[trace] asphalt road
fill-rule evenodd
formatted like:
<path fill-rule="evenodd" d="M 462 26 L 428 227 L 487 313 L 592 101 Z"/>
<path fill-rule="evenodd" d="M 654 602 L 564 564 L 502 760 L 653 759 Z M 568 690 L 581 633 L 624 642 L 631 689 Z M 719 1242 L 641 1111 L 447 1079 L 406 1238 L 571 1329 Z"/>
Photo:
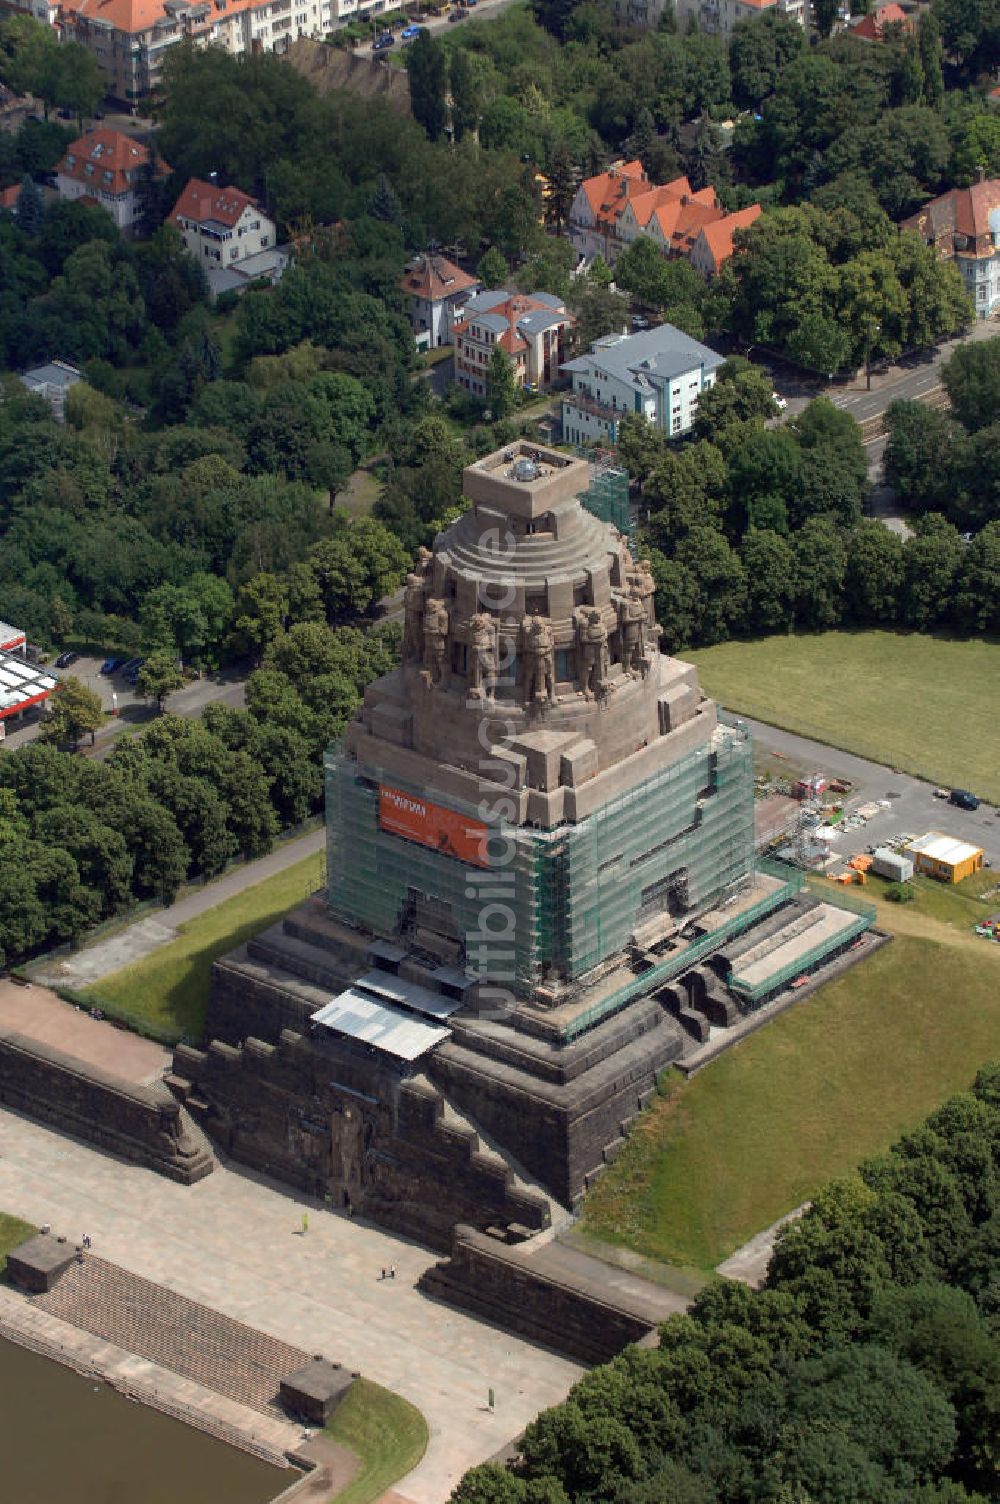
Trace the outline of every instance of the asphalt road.
<path fill-rule="evenodd" d="M 449 15 L 437 17 L 418 17 L 414 23 L 426 28 L 433 34 L 438 34 L 456 24 L 466 24 L 477 19 L 495 19 L 514 0 L 479 0 L 473 9 L 465 11 L 460 22 L 452 22 Z M 369 42 L 354 49 L 354 56 L 372 56 L 372 48 Z M 398 38 L 400 27 L 395 28 L 397 39 L 396 47 L 387 51 L 399 53 L 402 49 Z M 384 57 L 386 53 L 377 53 L 376 57 Z"/>
<path fill-rule="evenodd" d="M 1000 869 L 1000 810 L 983 803 L 976 812 L 966 811 L 934 797 L 932 784 L 884 766 L 748 718 L 743 718 L 752 731 L 756 749 L 779 754 L 797 771 L 820 771 L 828 776 L 848 778 L 854 786 L 847 802 L 848 810 L 872 801 L 888 800 L 891 806 L 870 820 L 865 827 L 845 833 L 832 847 L 833 854 L 849 856 L 900 835 L 918 836 L 932 829 L 980 844 L 992 866 Z"/>

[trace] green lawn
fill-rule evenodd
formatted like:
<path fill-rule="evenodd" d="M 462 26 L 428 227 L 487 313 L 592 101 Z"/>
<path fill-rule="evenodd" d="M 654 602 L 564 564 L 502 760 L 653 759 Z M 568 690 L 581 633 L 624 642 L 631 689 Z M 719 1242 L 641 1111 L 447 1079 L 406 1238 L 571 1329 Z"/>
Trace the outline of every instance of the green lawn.
<path fill-rule="evenodd" d="M 181 927 L 179 938 L 141 961 L 100 980 L 82 995 L 97 1006 L 108 1003 L 157 1025 L 199 1039 L 209 999 L 210 975 L 213 961 L 268 926 L 309 895 L 320 883 L 323 855 L 319 852 L 220 904 Z"/>
<path fill-rule="evenodd" d="M 35 1226 L 16 1217 L 0 1212 L 0 1279 L 4 1275 L 6 1267 L 6 1255 L 38 1231 Z"/>
<path fill-rule="evenodd" d="M 1000 801 L 1000 763 L 995 752 L 1000 740 L 1000 642 L 884 632 L 832 632 L 810 636 L 778 636 L 754 642 L 733 642 L 684 654 L 698 666 L 705 692 L 730 709 L 947 785 L 968 787 L 992 801 Z"/>
<path fill-rule="evenodd" d="M 329 1504 L 372 1504 L 398 1480 L 410 1472 L 422 1458 L 428 1442 L 427 1425 L 421 1412 L 401 1397 L 363 1378 L 357 1380 L 326 1426 L 324 1433 L 337 1443 L 353 1451 L 360 1458 L 360 1471 L 351 1483 L 331 1500 Z"/>
<path fill-rule="evenodd" d="M 886 1147 L 954 1092 L 967 1088 L 981 1063 L 1000 1054 L 1000 948 L 976 938 L 970 929 L 978 913 L 1000 908 L 1000 901 L 977 902 L 965 885 L 958 891 L 924 883 L 916 902 L 902 907 L 879 901 L 879 924 L 896 932 L 892 943 L 740 1043 L 688 1081 L 674 1081 L 639 1120 L 624 1150 L 584 1202 L 583 1231 L 669 1262 L 708 1270 L 757 1232 L 808 1198 L 825 1180 L 850 1170 L 863 1157 Z M 865 895 L 879 898 L 874 885 Z"/>

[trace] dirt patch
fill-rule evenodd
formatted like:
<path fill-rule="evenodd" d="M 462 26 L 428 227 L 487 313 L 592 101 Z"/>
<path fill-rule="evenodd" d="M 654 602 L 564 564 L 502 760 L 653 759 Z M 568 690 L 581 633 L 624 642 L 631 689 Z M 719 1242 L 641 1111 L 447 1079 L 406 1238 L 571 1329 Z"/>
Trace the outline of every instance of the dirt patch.
<path fill-rule="evenodd" d="M 408 76 L 404 70 L 393 67 L 386 62 L 355 55 L 349 51 L 301 37 L 293 44 L 285 55 L 287 61 L 309 81 L 321 96 L 343 88 L 367 98 L 380 98 L 400 114 L 410 114 L 410 102 Z"/>
<path fill-rule="evenodd" d="M 18 1032 L 29 1038 L 60 1050 L 89 1065 L 98 1067 L 132 1083 L 147 1084 L 160 1078 L 170 1061 L 170 1055 L 159 1045 L 118 1028 L 106 1021 L 93 1018 L 84 1010 L 64 1001 L 51 991 L 37 984 L 25 988 L 5 979 L 0 982 L 0 1031 Z"/>

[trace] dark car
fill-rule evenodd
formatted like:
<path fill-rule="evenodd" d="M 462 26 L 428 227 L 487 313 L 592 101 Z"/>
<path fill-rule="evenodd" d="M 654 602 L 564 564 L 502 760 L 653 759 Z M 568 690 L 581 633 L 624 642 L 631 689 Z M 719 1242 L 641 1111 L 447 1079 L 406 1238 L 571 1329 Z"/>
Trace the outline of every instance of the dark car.
<path fill-rule="evenodd" d="M 460 9 L 450 11 L 448 18 L 449 23 L 454 23 L 462 21 L 464 18 L 464 12 Z"/>
<path fill-rule="evenodd" d="M 59 655 L 55 661 L 55 667 L 61 669 L 67 668 L 78 661 L 80 655 L 76 651 L 68 650 Z"/>
<path fill-rule="evenodd" d="M 107 658 L 101 666 L 99 671 L 102 676 L 110 676 L 114 674 L 123 663 L 124 661 L 119 655 Z"/>
<path fill-rule="evenodd" d="M 133 685 L 136 684 L 138 676 L 145 663 L 145 658 L 137 658 L 127 663 L 122 671 L 123 676 L 128 683 Z"/>
<path fill-rule="evenodd" d="M 373 53 L 388 49 L 395 45 L 395 36 L 391 33 L 384 33 L 377 37 L 372 47 Z"/>
<path fill-rule="evenodd" d="M 949 794 L 949 803 L 962 809 L 973 811 L 978 809 L 980 800 L 968 790 L 954 789 Z"/>

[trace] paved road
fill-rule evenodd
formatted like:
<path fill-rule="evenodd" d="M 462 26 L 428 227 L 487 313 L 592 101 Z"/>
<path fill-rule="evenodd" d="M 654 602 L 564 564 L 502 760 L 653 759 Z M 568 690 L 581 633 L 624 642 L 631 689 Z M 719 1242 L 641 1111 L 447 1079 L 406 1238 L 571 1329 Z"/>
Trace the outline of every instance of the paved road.
<path fill-rule="evenodd" d="M 175 938 L 181 925 L 234 896 L 322 850 L 325 842 L 325 830 L 321 827 L 305 835 L 283 843 L 265 857 L 240 865 L 212 883 L 188 891 L 172 905 L 76 952 L 71 952 L 32 968 L 32 974 L 37 980 L 51 984 L 82 988 L 144 958 Z M 304 887 L 301 900 L 310 896 Z"/>
<path fill-rule="evenodd" d="M 794 379 L 783 380 L 780 371 L 776 378 L 777 389 L 786 394 L 788 400 L 787 417 L 801 411 L 816 395 L 826 395 L 837 406 L 849 412 L 859 422 L 880 415 L 893 400 L 921 398 L 941 384 L 941 366 L 961 344 L 1000 336 L 1000 328 L 996 320 L 976 321 L 966 336 L 950 340 L 932 350 L 907 358 L 904 362 L 873 370 L 870 392 L 863 372 L 850 382 L 798 389 Z M 760 364 L 768 366 L 767 356 L 761 356 Z"/>
<path fill-rule="evenodd" d="M 427 28 L 433 35 L 450 29 L 456 24 L 467 24 L 472 21 L 496 19 L 514 0 L 479 0 L 474 9 L 463 11 L 461 22 L 452 22 L 449 14 L 438 17 L 419 17 L 415 23 Z M 370 42 L 358 46 L 354 51 L 355 56 L 372 56 L 372 48 Z M 401 27 L 397 26 L 395 30 L 397 41 L 396 47 L 390 50 L 398 53 L 402 50 L 398 38 Z M 387 61 L 382 53 L 374 55 Z M 452 10 L 451 15 L 457 14 L 457 10 Z"/>
<path fill-rule="evenodd" d="M 743 718 L 751 729 L 756 747 L 785 757 L 798 770 L 820 770 L 828 775 L 844 777 L 855 784 L 848 803 L 852 806 L 878 800 L 889 800 L 890 808 L 880 812 L 863 828 L 845 833 L 832 848 L 834 854 L 852 854 L 899 834 L 919 835 L 934 828 L 978 843 L 993 866 L 1000 869 L 1000 811 L 984 803 L 974 812 L 962 810 L 934 797 L 932 784 L 868 760 L 748 718 Z"/>

